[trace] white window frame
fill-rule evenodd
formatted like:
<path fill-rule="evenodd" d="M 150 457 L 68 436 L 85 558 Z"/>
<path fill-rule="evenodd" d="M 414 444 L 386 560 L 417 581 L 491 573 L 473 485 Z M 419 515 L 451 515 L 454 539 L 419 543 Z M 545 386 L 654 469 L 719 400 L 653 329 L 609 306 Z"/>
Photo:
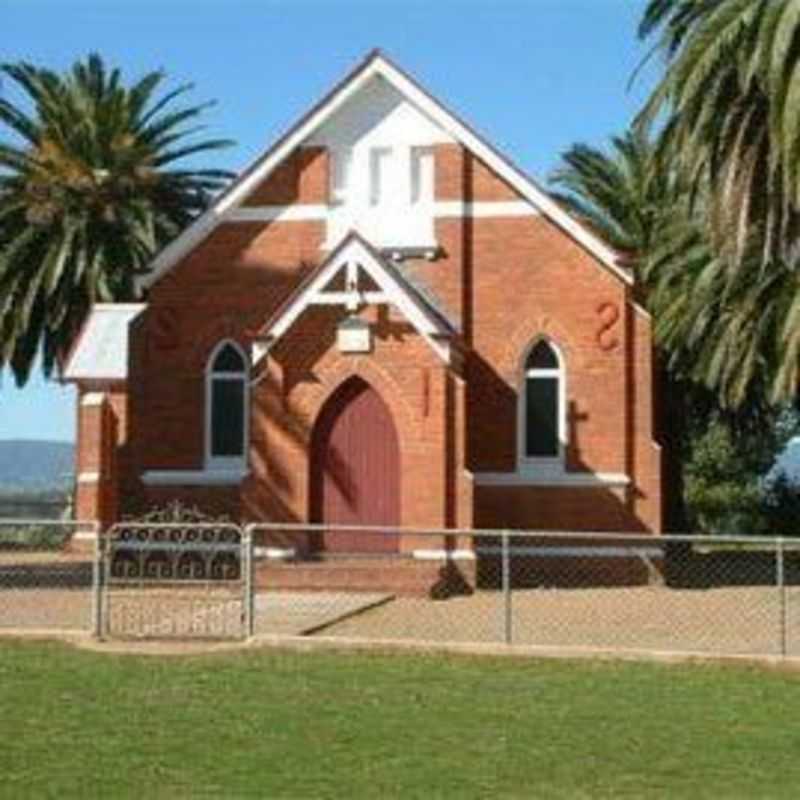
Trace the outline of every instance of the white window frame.
<path fill-rule="evenodd" d="M 391 194 L 391 190 L 396 183 L 398 152 L 396 148 L 388 145 L 371 146 L 368 151 L 368 205 L 373 211 L 385 208 L 392 203 L 387 199 Z"/>
<path fill-rule="evenodd" d="M 205 471 L 226 472 L 244 471 L 247 467 L 249 448 L 250 408 L 249 385 L 249 360 L 243 348 L 234 339 L 224 339 L 215 346 L 207 360 L 205 374 Z M 243 384 L 243 439 L 241 456 L 213 456 L 212 451 L 212 421 L 213 385 L 215 380 L 231 380 L 240 379 Z M 242 372 L 215 371 L 213 366 L 216 359 L 225 347 L 231 345 L 241 357 L 244 366 Z"/>
<path fill-rule="evenodd" d="M 410 150 L 409 164 L 410 178 L 409 200 L 411 207 L 418 207 L 428 208 L 432 207 L 435 199 L 435 149 L 430 146 L 412 146 Z M 425 171 L 424 166 L 427 162 L 429 166 L 430 181 L 427 185 L 423 178 Z"/>
<path fill-rule="evenodd" d="M 354 156 L 352 148 L 341 148 L 335 150 L 331 150 L 329 156 L 329 205 L 337 207 L 346 205 L 349 201 L 352 190 L 354 167 Z"/>
<path fill-rule="evenodd" d="M 328 200 L 326 208 L 326 238 L 320 247 L 327 251 L 332 250 L 350 230 L 356 230 L 378 247 L 407 247 L 436 248 L 435 225 L 435 149 L 430 146 L 413 146 L 405 143 L 370 141 L 351 147 L 334 147 L 330 149 Z M 430 178 L 426 184 L 422 179 L 423 173 Z"/>
<path fill-rule="evenodd" d="M 565 473 L 565 458 L 568 436 L 567 413 L 567 379 L 565 361 L 561 348 L 551 339 L 545 336 L 537 336 L 524 351 L 521 361 L 518 400 L 517 436 L 518 472 L 540 475 L 559 475 Z M 558 381 L 557 402 L 557 425 L 558 453 L 554 456 L 527 456 L 527 402 L 528 382 L 529 378 L 554 378 Z M 552 349 L 559 365 L 555 368 L 541 368 L 527 369 L 526 364 L 533 350 L 542 341 Z"/>

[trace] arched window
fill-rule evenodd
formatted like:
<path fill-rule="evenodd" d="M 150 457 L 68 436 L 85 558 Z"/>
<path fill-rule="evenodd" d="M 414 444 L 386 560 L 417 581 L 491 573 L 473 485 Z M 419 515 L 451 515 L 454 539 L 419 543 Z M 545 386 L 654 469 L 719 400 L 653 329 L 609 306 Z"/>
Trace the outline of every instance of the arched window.
<path fill-rule="evenodd" d="M 243 468 L 246 462 L 248 417 L 248 369 L 247 360 L 239 345 L 231 341 L 223 341 L 215 348 L 209 359 L 206 376 L 206 466 L 212 469 Z"/>
<path fill-rule="evenodd" d="M 562 359 L 554 346 L 546 340 L 540 339 L 531 348 L 524 363 L 523 382 L 520 400 L 521 433 L 520 450 L 524 460 L 561 458 L 565 437 L 565 379 Z"/>

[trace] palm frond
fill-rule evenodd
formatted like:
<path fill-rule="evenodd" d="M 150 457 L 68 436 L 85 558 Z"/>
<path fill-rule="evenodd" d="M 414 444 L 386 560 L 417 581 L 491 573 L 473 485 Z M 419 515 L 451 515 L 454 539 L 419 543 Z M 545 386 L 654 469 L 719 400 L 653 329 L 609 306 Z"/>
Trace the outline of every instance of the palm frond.
<path fill-rule="evenodd" d="M 26 99 L 26 108 L 0 100 L 0 370 L 9 366 L 19 384 L 27 380 L 36 352 L 42 352 L 45 372 L 62 362 L 92 302 L 99 300 L 134 300 L 135 277 L 145 273 L 154 254 L 193 220 L 232 176 L 219 168 L 175 168 L 182 160 L 213 152 L 229 145 L 229 140 L 199 138 L 202 127 L 189 124 L 199 119 L 210 103 L 174 108 L 174 102 L 192 87 L 185 83 L 157 98 L 154 94 L 166 76 L 160 71 L 150 72 L 127 88 L 119 69 L 108 66 L 98 54 L 92 54 L 63 75 L 25 62 L 0 66 L 0 72 L 16 84 Z M 18 141 L 4 140 L 3 133 L 16 137 Z"/>

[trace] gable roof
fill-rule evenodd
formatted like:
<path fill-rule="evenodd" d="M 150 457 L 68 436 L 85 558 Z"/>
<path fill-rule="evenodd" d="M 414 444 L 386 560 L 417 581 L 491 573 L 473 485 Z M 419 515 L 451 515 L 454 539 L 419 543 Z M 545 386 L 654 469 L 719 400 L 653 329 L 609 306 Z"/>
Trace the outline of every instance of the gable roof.
<path fill-rule="evenodd" d="M 460 143 L 484 162 L 552 222 L 589 252 L 614 274 L 628 284 L 633 284 L 632 275 L 621 266 L 614 250 L 588 228 L 574 219 L 533 180 L 420 85 L 378 50 L 374 50 L 261 156 L 248 166 L 236 180 L 215 200 L 214 204 L 156 256 L 151 265 L 151 271 L 140 279 L 140 287 L 149 288 L 196 246 L 221 222 L 225 214 L 246 198 L 295 148 L 299 146 L 374 77 L 380 76 Z"/>
<path fill-rule="evenodd" d="M 317 303 L 327 295 L 335 294 L 340 301 L 347 292 L 325 292 L 326 288 L 343 269 L 357 267 L 363 270 L 378 287 L 379 293 L 363 292 L 367 303 L 374 302 L 374 294 L 379 294 L 381 298 L 378 302 L 387 302 L 398 308 L 443 361 L 450 362 L 450 341 L 456 332 L 449 320 L 423 296 L 402 272 L 359 234 L 352 230 L 325 260 L 317 266 L 277 310 L 258 334 L 252 360 L 254 364 L 262 358 L 271 344 L 285 334 L 306 308 Z"/>
<path fill-rule="evenodd" d="M 128 335 L 130 323 L 146 308 L 145 304 L 109 304 L 94 304 L 69 357 L 62 375 L 62 381 L 99 380 L 126 380 L 128 375 Z"/>

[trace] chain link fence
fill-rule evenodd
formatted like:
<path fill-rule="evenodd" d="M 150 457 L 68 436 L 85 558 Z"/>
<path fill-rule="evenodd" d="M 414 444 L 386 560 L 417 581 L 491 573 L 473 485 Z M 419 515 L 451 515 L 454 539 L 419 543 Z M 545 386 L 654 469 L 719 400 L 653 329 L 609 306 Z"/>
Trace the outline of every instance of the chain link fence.
<path fill-rule="evenodd" d="M 800 541 L 747 537 L 656 536 L 637 534 L 472 531 L 388 530 L 291 525 L 250 525 L 254 549 L 256 598 L 255 633 L 289 633 L 352 640 L 517 645 L 530 647 L 760 656 L 800 656 Z M 399 543 L 403 552 L 387 552 Z"/>
<path fill-rule="evenodd" d="M 268 524 L 120 524 L 100 535 L 92 523 L 0 520 L 0 630 L 92 633 L 115 638 L 241 639 L 253 636 L 299 636 L 339 641 L 488 644 L 548 648 L 788 657 L 800 657 L 800 540 L 611 534 L 432 530 Z"/>
<path fill-rule="evenodd" d="M 94 631 L 96 574 L 94 555 L 97 537 L 97 526 L 93 523 L 56 520 L 26 520 L 0 519 L 0 630 L 8 630 L 74 633 Z"/>

